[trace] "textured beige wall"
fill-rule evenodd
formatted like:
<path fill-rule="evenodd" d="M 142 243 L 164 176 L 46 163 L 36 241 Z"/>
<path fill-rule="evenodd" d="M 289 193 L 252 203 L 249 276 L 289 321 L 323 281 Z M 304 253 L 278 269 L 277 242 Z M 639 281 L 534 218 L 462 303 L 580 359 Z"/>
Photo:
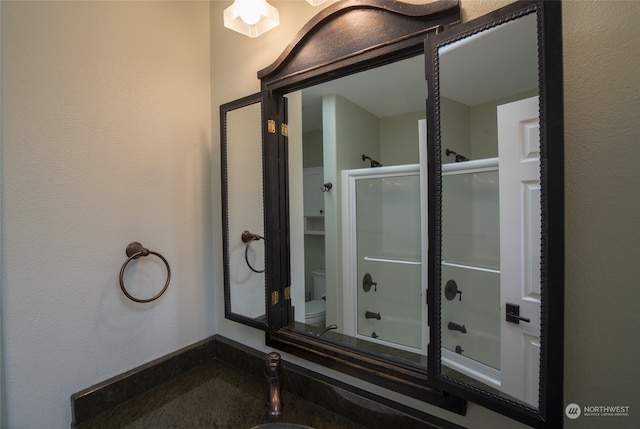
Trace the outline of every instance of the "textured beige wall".
<path fill-rule="evenodd" d="M 175 2 L 5 1 L 0 2 L 2 13 L 2 244 L 2 386 L 7 428 L 69 428 L 71 415 L 69 397 L 75 392 L 212 335 L 216 331 L 212 308 L 210 147 L 211 133 L 209 2 Z M 128 243 L 134 240 L 163 255 L 171 264 L 172 278 L 166 293 L 154 303 L 138 304 L 128 300 L 119 289 L 118 277 Z M 142 274 L 127 284 L 133 294 L 153 297 L 165 282 L 165 272 L 158 260 L 144 258 L 128 267 L 126 275 Z"/>
<path fill-rule="evenodd" d="M 576 403 L 582 406 L 617 405 L 630 406 L 631 418 L 586 417 L 567 422 L 566 427 L 576 429 L 601 427 L 634 428 L 640 426 L 640 396 L 637 391 L 640 380 L 637 362 L 640 351 L 640 314 L 636 305 L 640 302 L 640 228 L 638 224 L 640 209 L 640 126 L 638 122 L 640 115 L 640 29 L 640 1 L 595 2 L 589 1 L 568 1 L 563 4 L 565 134 L 566 279 L 565 288 L 565 403 Z"/>

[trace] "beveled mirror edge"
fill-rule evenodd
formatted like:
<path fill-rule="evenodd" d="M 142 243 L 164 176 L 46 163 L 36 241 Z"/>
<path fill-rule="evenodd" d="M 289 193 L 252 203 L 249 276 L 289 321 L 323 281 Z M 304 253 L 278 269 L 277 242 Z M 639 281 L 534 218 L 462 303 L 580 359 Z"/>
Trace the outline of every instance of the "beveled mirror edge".
<path fill-rule="evenodd" d="M 228 112 L 263 102 L 263 94 L 259 92 L 225 103 L 220 106 L 220 146 L 221 168 L 221 200 L 222 198 L 223 263 L 225 314 L 225 318 L 265 331 L 268 329 L 268 322 L 266 316 L 264 321 L 252 318 L 233 312 L 231 306 L 230 275 L 229 256 L 229 243 L 230 245 L 228 214 L 228 170 L 227 147 L 227 118 L 226 116 Z M 267 288 L 265 283 L 265 307 L 266 309 L 267 292 Z M 262 116 L 265 116 L 261 108 Z"/>
<path fill-rule="evenodd" d="M 436 119 L 428 124 L 429 160 L 429 218 L 434 220 L 429 229 L 429 268 L 430 284 L 428 295 L 436 310 L 429 313 L 431 331 L 429 371 L 431 380 L 435 386 L 533 427 L 546 428 L 561 428 L 563 423 L 563 394 L 564 256 L 564 182 L 562 74 L 561 3 L 557 1 L 521 1 L 504 7 L 458 27 L 449 34 L 428 39 L 430 55 L 426 55 L 429 91 L 433 95 L 427 104 L 427 117 Z M 539 381 L 539 407 L 535 409 L 509 399 L 466 384 L 442 374 L 440 365 L 441 323 L 440 303 L 441 299 L 439 257 L 441 246 L 439 230 L 441 223 L 440 210 L 442 197 L 439 141 L 438 76 L 437 49 L 441 46 L 530 13 L 537 13 L 539 57 L 539 84 L 541 131 L 541 180 L 544 184 L 541 203 L 542 211 L 541 290 L 542 297 L 541 320 L 541 352 Z"/>

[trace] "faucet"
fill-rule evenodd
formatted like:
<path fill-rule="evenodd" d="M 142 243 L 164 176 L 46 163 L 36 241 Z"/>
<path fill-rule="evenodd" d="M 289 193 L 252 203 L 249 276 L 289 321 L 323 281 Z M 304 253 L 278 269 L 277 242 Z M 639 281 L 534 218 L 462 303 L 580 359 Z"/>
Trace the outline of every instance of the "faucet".
<path fill-rule="evenodd" d="M 368 319 L 374 319 L 381 320 L 381 317 L 380 312 L 375 313 L 370 311 L 366 311 L 365 314 L 365 318 Z"/>
<path fill-rule="evenodd" d="M 339 327 L 335 324 L 331 324 L 316 334 L 317 336 L 321 336 L 323 335 L 330 330 L 336 329 Z"/>
<path fill-rule="evenodd" d="M 281 356 L 276 352 L 272 352 L 267 355 L 265 365 L 265 376 L 267 383 L 267 401 L 268 413 L 270 417 L 280 417 L 282 410 L 281 377 L 282 373 Z"/>
<path fill-rule="evenodd" d="M 451 330 L 458 331 L 464 334 L 467 332 L 466 329 L 465 325 L 460 325 L 453 322 L 449 322 L 448 325 L 448 329 Z"/>

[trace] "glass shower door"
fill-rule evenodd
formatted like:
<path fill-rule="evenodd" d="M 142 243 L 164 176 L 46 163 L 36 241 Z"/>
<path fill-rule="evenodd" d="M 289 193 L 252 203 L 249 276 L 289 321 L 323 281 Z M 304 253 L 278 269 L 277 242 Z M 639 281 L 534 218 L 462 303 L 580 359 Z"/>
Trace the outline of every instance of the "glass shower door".
<path fill-rule="evenodd" d="M 356 272 L 353 286 L 356 290 L 356 333 L 358 337 L 397 348 L 420 351 L 424 335 L 423 327 L 423 296 L 422 285 L 420 175 L 418 166 L 409 166 L 362 169 L 351 175 L 355 204 L 352 204 L 352 231 L 354 235 Z"/>
<path fill-rule="evenodd" d="M 442 294 L 441 298 L 442 360 L 447 366 L 495 387 L 500 385 L 500 238 L 498 168 L 498 158 L 489 159 L 447 164 L 443 165 L 442 182 L 442 230 L 443 242 L 441 268 Z"/>

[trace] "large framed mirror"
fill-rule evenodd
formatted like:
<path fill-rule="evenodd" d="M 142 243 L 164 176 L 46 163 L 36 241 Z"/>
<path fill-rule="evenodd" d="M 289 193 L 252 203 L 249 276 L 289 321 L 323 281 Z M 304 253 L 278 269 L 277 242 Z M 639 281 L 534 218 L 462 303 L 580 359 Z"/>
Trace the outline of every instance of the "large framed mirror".
<path fill-rule="evenodd" d="M 429 39 L 430 64 L 428 78 L 430 91 L 428 132 L 430 200 L 429 279 L 434 305 L 431 322 L 434 340 L 430 351 L 441 364 L 434 367 L 434 383 L 442 388 L 535 426 L 562 421 L 562 385 L 552 381 L 562 379 L 563 352 L 563 187 L 562 66 L 560 30 L 560 4 L 556 2 L 529 2 L 510 5 L 488 16 L 465 24 Z"/>
<path fill-rule="evenodd" d="M 222 202 L 225 317 L 264 330 L 268 328 L 266 280 L 264 267 L 265 263 L 265 230 L 263 210 L 255 211 L 255 200 L 264 200 L 263 159 L 263 130 L 262 93 L 257 93 L 220 106 Z M 248 201 L 252 202 L 250 210 L 243 210 Z M 232 218 L 228 215 L 230 211 L 240 214 Z"/>
<path fill-rule="evenodd" d="M 275 63 L 258 73 L 262 86 L 266 344 L 464 416 L 467 399 L 535 427 L 562 427 L 563 195 L 562 172 L 562 71 L 560 5 L 554 2 L 517 2 L 472 22 L 461 24 L 458 1 L 438 1 L 421 5 L 385 1 L 341 1 L 326 8 L 305 26 Z M 495 118 L 498 104 L 537 98 L 539 132 L 528 127 L 532 152 L 539 148 L 537 185 L 530 187 L 529 202 L 539 201 L 537 212 L 530 208 L 528 249 L 535 253 L 537 247 L 537 262 L 527 267 L 529 277 L 539 287 L 519 302 L 493 289 L 489 294 L 477 289 L 492 281 L 508 260 L 501 253 L 502 218 L 513 214 L 514 205 L 502 204 L 503 196 L 488 184 L 499 182 L 501 169 L 497 146 L 490 145 L 498 133 L 485 117 Z M 519 305 L 519 315 L 510 306 L 509 317 L 523 326 L 533 327 L 539 318 L 538 349 L 528 349 L 529 357 L 537 357 L 527 372 L 529 397 L 503 389 L 502 369 L 511 363 L 486 348 L 489 331 L 495 343 L 509 304 Z M 463 105 L 465 96 L 492 88 L 474 77 L 498 74 L 498 69 L 482 69 L 482 64 L 499 68 L 503 61 L 480 48 L 485 30 L 499 39 L 526 40 L 517 50 L 529 52 L 520 80 L 527 82 Z M 465 261 L 448 256 L 459 248 L 476 257 L 480 279 L 456 274 Z M 487 301 L 492 310 L 479 316 L 483 323 L 467 322 L 465 305 Z M 470 128 L 479 129 L 483 143 L 472 149 Z M 493 236 L 464 241 L 474 229 Z M 256 325 L 254 315 L 234 319 Z M 502 40 L 494 40 L 483 45 L 504 46 Z M 477 176 L 477 183 L 469 186 L 467 176 Z M 528 308 L 530 301 L 538 301 L 537 309 Z M 522 257 L 536 261 L 534 253 Z"/>
<path fill-rule="evenodd" d="M 281 177 L 286 188 L 280 188 L 270 205 L 283 207 L 279 229 L 286 232 L 281 243 L 281 253 L 291 264 L 278 283 L 283 296 L 289 296 L 286 322 L 267 337 L 268 344 L 380 385 L 424 400 L 460 414 L 466 414 L 466 402 L 428 384 L 428 337 L 426 288 L 426 234 L 426 168 L 426 120 L 425 39 L 459 22 L 460 12 L 458 1 L 442 1 L 419 5 L 378 1 L 336 2 L 308 23 L 294 42 L 271 67 L 259 72 L 264 91 L 271 95 L 269 119 L 286 122 L 286 136 L 277 124 L 266 145 L 285 155 L 270 167 L 270 175 Z"/>

